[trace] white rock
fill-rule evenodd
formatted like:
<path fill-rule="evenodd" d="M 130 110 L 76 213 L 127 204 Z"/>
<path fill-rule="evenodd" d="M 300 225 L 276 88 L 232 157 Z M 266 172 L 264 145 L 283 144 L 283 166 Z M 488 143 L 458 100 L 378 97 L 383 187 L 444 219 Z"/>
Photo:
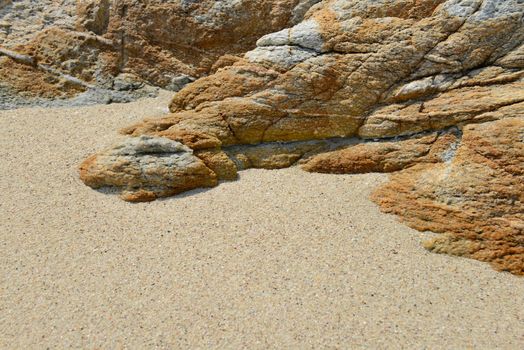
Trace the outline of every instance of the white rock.
<path fill-rule="evenodd" d="M 295 65 L 318 55 L 315 51 L 294 46 L 271 46 L 267 47 L 259 47 L 245 54 L 245 58 L 254 63 L 269 63 L 278 67 L 279 68 L 287 70 L 291 69 Z"/>

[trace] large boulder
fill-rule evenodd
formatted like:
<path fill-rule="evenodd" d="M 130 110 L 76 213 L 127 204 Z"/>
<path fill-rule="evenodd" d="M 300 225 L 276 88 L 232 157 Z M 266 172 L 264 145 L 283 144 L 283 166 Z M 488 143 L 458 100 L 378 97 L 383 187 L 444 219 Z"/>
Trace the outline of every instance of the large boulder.
<path fill-rule="evenodd" d="M 446 234 L 426 243 L 427 248 L 433 251 L 469 257 L 492 263 L 495 268 L 524 276 L 524 115 L 476 125 L 469 125 L 464 128 L 464 134 L 455 155 L 445 162 L 431 166 L 420 164 L 410 169 L 394 175 L 389 183 L 376 190 L 373 197 L 384 211 L 399 215 L 405 223 L 414 228 L 423 231 L 427 230 Z"/>
<path fill-rule="evenodd" d="M 80 168 L 80 177 L 88 185 L 95 189 L 118 188 L 122 193 L 123 199 L 134 202 L 154 200 L 159 197 L 165 197 L 196 188 L 216 186 L 217 182 L 216 176 L 199 158 L 193 155 L 193 151 L 180 143 L 163 138 L 143 136 L 136 138 L 129 138 L 116 144 L 112 148 L 85 161 Z"/>

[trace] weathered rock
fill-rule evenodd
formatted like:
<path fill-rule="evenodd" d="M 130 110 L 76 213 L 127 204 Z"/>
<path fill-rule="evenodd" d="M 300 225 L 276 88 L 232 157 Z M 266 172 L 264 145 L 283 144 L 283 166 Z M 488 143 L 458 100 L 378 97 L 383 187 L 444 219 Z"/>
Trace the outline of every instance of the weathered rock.
<path fill-rule="evenodd" d="M 384 211 L 399 215 L 405 223 L 414 228 L 423 231 L 427 230 L 447 234 L 427 243 L 427 248 L 433 251 L 469 257 L 490 262 L 496 268 L 524 276 L 524 119 L 522 116 L 476 125 L 465 126 L 463 137 L 454 157 L 446 162 L 430 166 L 421 164 L 392 176 L 391 181 L 377 190 L 373 195 L 373 199 L 378 203 Z"/>
<path fill-rule="evenodd" d="M 121 50 L 120 61 L 121 69 L 134 74 L 155 85 L 167 87 L 181 76 L 200 77 L 208 73 L 219 57 L 225 54 L 239 55 L 255 47 L 255 42 L 263 35 L 289 26 L 293 11 L 299 0 L 282 0 L 198 1 L 174 1 L 168 2 L 157 0 L 144 1 L 128 0 L 118 0 L 113 5 L 106 37 L 115 41 Z"/>
<path fill-rule="evenodd" d="M 101 36 L 106 33 L 109 25 L 111 4 L 109 0 L 81 0 L 77 2 L 77 15 L 76 28 L 80 31 L 90 31 Z"/>
<path fill-rule="evenodd" d="M 258 40 L 256 49 L 247 53 L 244 59 L 186 87 L 173 100 L 170 108 L 175 114 L 162 120 L 162 132 L 176 134 L 182 128 L 186 134 L 193 129 L 218 139 L 226 145 L 281 141 L 291 141 L 358 136 L 364 138 L 393 137 L 502 118 L 520 112 L 523 100 L 522 68 L 517 58 L 504 60 L 508 57 L 517 56 L 524 34 L 521 19 L 524 5 L 517 2 L 481 1 L 427 1 L 418 2 L 374 3 L 351 1 L 322 1 L 314 7 L 303 22 L 291 28 L 267 35 Z M 133 135 L 159 132 L 154 120 L 135 127 Z M 198 113 L 198 118 L 179 118 L 187 111 Z M 445 56 L 450 54 L 460 67 L 445 60 Z M 172 126 L 167 127 L 166 122 L 170 118 Z"/>
<path fill-rule="evenodd" d="M 374 172 L 392 172 L 404 169 L 417 164 L 428 163 L 432 164 L 445 161 L 457 144 L 457 135 L 450 133 L 433 133 L 426 136 L 415 137 L 400 141 L 390 141 L 362 143 L 333 151 L 320 154 L 309 159 L 302 167 L 306 171 L 314 172 L 348 174 Z"/>
<path fill-rule="evenodd" d="M 23 77 L 30 76 L 34 79 L 51 81 L 71 77 L 89 89 L 99 89 L 114 90 L 115 78 L 123 74 L 130 74 L 138 78 L 140 82 L 177 91 L 197 78 L 208 74 L 220 57 L 226 54 L 239 55 L 255 47 L 255 43 L 262 35 L 285 28 L 294 20 L 299 20 L 315 1 L 283 0 L 196 1 L 122 0 L 41 1 L 36 5 L 34 1 L 20 0 L 0 7 L 0 44 L 18 53 L 26 55 L 39 64 L 26 67 Z M 68 96 L 62 85 L 50 83 L 55 91 L 31 89 L 31 97 Z M 23 92 L 19 87 L 25 85 L 6 81 L 2 89 L 16 96 Z M 10 62 L 4 61 L 0 69 L 8 69 Z M 126 90 L 131 95 L 140 97 L 144 94 L 133 94 L 133 90 Z"/>
<path fill-rule="evenodd" d="M 234 179 L 237 171 L 250 167 L 279 168 L 301 163 L 309 171 L 348 173 L 375 171 L 401 171 L 374 196 L 384 210 L 398 214 L 414 228 L 448 234 L 428 245 L 435 251 L 455 253 L 491 262 L 498 268 L 522 275 L 522 230 L 524 226 L 522 192 L 522 116 L 524 112 L 524 2 L 516 0 L 404 0 L 388 1 L 324 0 L 318 1 L 293 2 L 293 6 L 312 6 L 295 25 L 259 37 L 256 47 L 241 58 L 227 57 L 212 64 L 201 63 L 198 69 L 205 67 L 214 74 L 186 86 L 175 96 L 170 106 L 171 114 L 159 119 L 149 119 L 124 129 L 123 133 L 133 137 L 161 137 L 182 143 L 193 150 L 211 172 L 210 179 Z M 139 176 L 137 191 L 148 188 L 148 181 Z M 99 184 L 112 185 L 112 180 L 100 172 Z M 135 61 L 128 67 L 139 67 L 142 63 Z"/>
<path fill-rule="evenodd" d="M 455 125 L 456 126 L 494 120 L 513 116 L 524 112 L 524 82 L 520 79 L 524 76 L 522 71 L 511 75 L 520 80 L 503 84 L 498 83 L 501 79 L 492 85 L 482 86 L 482 82 L 475 86 L 454 89 L 440 94 L 431 99 L 401 104 L 393 104 L 377 109 L 368 117 L 366 122 L 359 130 L 359 135 L 364 138 L 385 137 L 409 134 L 426 130 L 436 130 Z"/>
<path fill-rule="evenodd" d="M 123 199 L 134 202 L 145 201 L 150 201 L 160 197 L 170 196 L 181 192 L 201 187 L 211 187 L 217 184 L 216 174 L 208 168 L 199 158 L 193 155 L 193 151 L 180 143 L 163 138 L 143 136 L 138 138 L 129 138 L 117 144 L 113 148 L 87 159 L 80 167 L 80 178 L 88 185 L 96 189 L 107 187 L 118 190 L 121 194 Z"/>
<path fill-rule="evenodd" d="M 43 73 L 35 67 L 29 67 L 26 65 L 15 62 L 5 57 L 0 57 L 0 97 L 3 90 L 15 91 L 22 98 L 30 98 L 36 95 L 45 98 L 54 99 L 71 97 L 86 89 L 78 84 L 74 84 L 58 76 Z"/>
<path fill-rule="evenodd" d="M 230 159 L 226 153 L 219 149 L 205 149 L 207 150 L 197 151 L 196 150 L 195 155 L 203 161 L 205 165 L 213 171 L 216 175 L 219 180 L 234 180 L 238 178 L 237 168 L 234 162 Z"/>
<path fill-rule="evenodd" d="M 32 0 L 0 0 L 0 46 L 11 48 L 25 44 L 41 31 L 52 26 L 74 29 L 76 0 L 40 0 L 36 1 Z"/>

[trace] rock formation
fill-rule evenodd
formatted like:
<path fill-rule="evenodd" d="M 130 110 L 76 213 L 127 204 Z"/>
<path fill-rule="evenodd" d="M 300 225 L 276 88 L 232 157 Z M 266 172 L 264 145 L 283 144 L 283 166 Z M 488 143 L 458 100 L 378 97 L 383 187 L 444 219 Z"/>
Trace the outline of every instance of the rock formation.
<path fill-rule="evenodd" d="M 85 161 L 80 170 L 82 178 L 87 185 L 96 188 L 111 186 L 128 188 L 122 194 L 123 199 L 131 201 L 145 201 L 152 200 L 159 196 L 170 196 L 191 189 L 199 187 L 209 187 L 217 185 L 217 176 L 204 164 L 202 160 L 194 155 L 191 149 L 178 142 L 164 138 L 141 136 L 116 145 L 112 149 L 100 154 Z"/>
<path fill-rule="evenodd" d="M 27 0 L 8 0 L 0 3 L 0 95 L 5 102 L 0 108 L 9 108 L 30 101 L 40 101 L 44 98 L 70 98 L 84 92 L 82 102 L 98 102 L 127 101 L 135 97 L 151 94 L 154 90 L 147 86 L 155 86 L 177 91 L 190 82 L 211 72 L 219 57 L 225 54 L 240 55 L 255 47 L 256 40 L 262 35 L 285 28 L 302 19 L 306 10 L 319 0 L 256 0 L 221 1 L 209 0 L 199 1 L 177 0 L 164 1 L 156 0 L 139 1 L 135 0 L 45 0 L 36 2 Z M 15 79 L 10 70 L 15 66 Z"/>
<path fill-rule="evenodd" d="M 226 52 L 219 50 L 210 62 L 188 50 L 195 59 L 193 67 L 214 73 L 191 83 L 174 96 L 170 108 L 172 113 L 162 118 L 144 120 L 121 131 L 129 137 L 111 149 L 90 157 L 81 167 L 81 179 L 94 188 L 108 187 L 121 192 L 125 200 L 144 201 L 236 178 L 237 171 L 251 167 L 274 169 L 299 164 L 307 171 L 338 173 L 395 172 L 390 182 L 377 190 L 373 198 L 384 211 L 397 214 L 411 227 L 444 234 L 426 245 L 429 250 L 470 257 L 490 262 L 498 269 L 524 275 L 524 2 L 516 0 L 402 0 L 390 1 L 324 0 L 317 3 L 303 2 L 308 10 L 294 26 L 274 31 L 289 21 L 286 14 L 272 27 L 273 33 L 260 36 L 254 49 L 241 56 L 216 57 Z M 276 9 L 285 2 L 274 2 L 268 8 Z M 243 50 L 234 47 L 228 52 L 237 54 Z M 155 57 L 137 51 L 136 56 Z M 195 77 L 200 75 L 191 70 L 187 75 Z M 218 39 L 209 37 L 208 46 Z"/>
<path fill-rule="evenodd" d="M 491 262 L 495 268 L 518 274 L 524 274 L 524 116 L 520 116 L 476 125 L 467 125 L 460 144 L 454 156 L 439 164 L 431 165 L 419 164 L 392 176 L 391 182 L 378 189 L 374 194 L 374 199 L 385 211 L 399 215 L 405 223 L 414 228 L 423 231 L 427 230 L 446 234 L 426 243 L 427 248 L 436 252 L 470 257 L 483 261 Z"/>
<path fill-rule="evenodd" d="M 31 101 L 76 98 L 77 103 L 123 101 L 153 93 L 156 86 L 177 91 L 169 107 L 171 113 L 163 117 L 148 119 L 121 130 L 127 137 L 113 147 L 88 158 L 80 167 L 81 180 L 95 189 L 117 191 L 127 201 L 149 201 L 195 188 L 216 186 L 220 180 L 234 180 L 241 169 L 253 168 L 277 169 L 297 164 L 307 171 L 337 173 L 394 172 L 389 183 L 376 190 L 373 198 L 385 212 L 397 214 L 408 226 L 443 234 L 426 245 L 432 251 L 469 257 L 489 262 L 496 268 L 524 276 L 524 2 L 517 0 L 262 0 L 211 1 L 109 0 L 56 1 L 2 0 L 0 10 L 0 108 L 9 108 Z"/>

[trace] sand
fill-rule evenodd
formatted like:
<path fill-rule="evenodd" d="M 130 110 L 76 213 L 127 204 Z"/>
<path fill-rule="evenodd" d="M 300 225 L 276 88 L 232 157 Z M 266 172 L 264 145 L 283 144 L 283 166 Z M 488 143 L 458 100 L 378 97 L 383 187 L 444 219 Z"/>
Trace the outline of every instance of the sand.
<path fill-rule="evenodd" d="M 429 253 L 419 243 L 430 234 L 417 232 L 402 225 L 392 216 L 382 214 L 367 197 L 373 188 L 387 179 L 386 175 L 370 174 L 358 176 L 310 174 L 295 168 L 275 171 L 253 170 L 241 172 L 241 179 L 209 190 L 198 190 L 173 198 L 145 204 L 130 204 L 82 185 L 77 176 L 77 165 L 88 155 L 113 143 L 118 137 L 116 130 L 145 116 L 165 113 L 169 94 L 163 93 L 160 97 L 122 105 L 97 106 L 69 109 L 23 109 L 0 112 L 0 269 L 0 347 L 5 348 L 207 348 L 433 348 L 500 348 L 515 349 L 524 347 L 524 279 L 492 270 L 488 263 Z"/>

